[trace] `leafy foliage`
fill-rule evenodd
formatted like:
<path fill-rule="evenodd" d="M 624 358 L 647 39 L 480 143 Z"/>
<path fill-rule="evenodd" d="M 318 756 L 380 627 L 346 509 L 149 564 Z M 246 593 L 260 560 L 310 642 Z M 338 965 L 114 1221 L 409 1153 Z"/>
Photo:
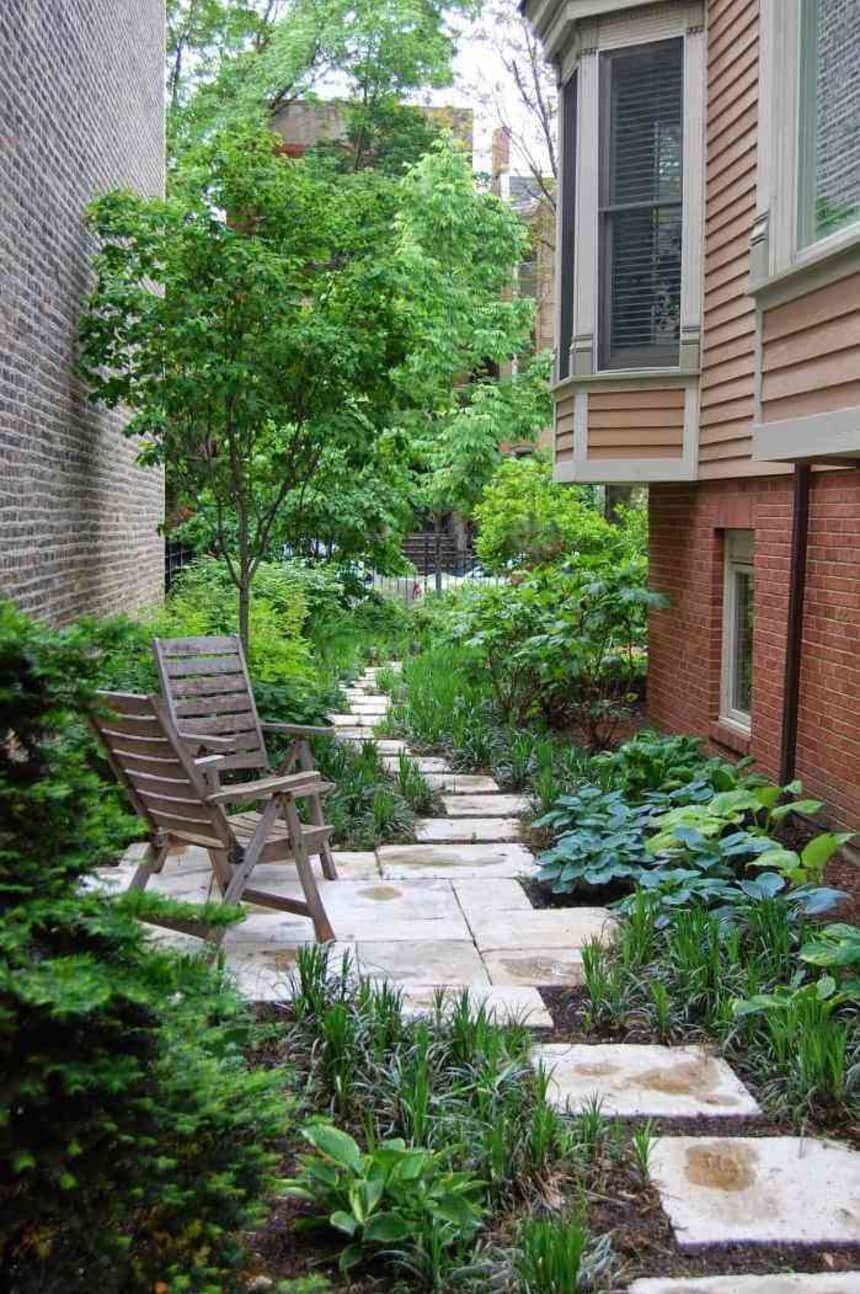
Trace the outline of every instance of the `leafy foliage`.
<path fill-rule="evenodd" d="M 617 528 L 609 524 L 597 510 L 588 487 L 564 486 L 553 483 L 551 465 L 540 455 L 526 458 L 506 458 L 499 464 L 491 481 L 487 484 L 475 513 L 478 530 L 476 550 L 481 561 L 491 572 L 551 564 L 574 554 L 589 556 L 607 555 L 618 550 L 621 536 Z"/>
<path fill-rule="evenodd" d="M 151 1289 L 154 1281 L 180 1279 L 188 1289 L 212 1287 L 241 1257 L 230 1233 L 252 1220 L 273 1180 L 272 1145 L 283 1129 L 286 1110 L 280 1075 L 247 1069 L 243 1053 L 251 1024 L 219 974 L 201 962 L 151 948 L 131 912 L 152 916 L 157 899 L 123 908 L 86 883 L 104 848 L 104 784 L 79 740 L 78 717 L 92 703 L 99 662 L 80 627 L 57 634 L 37 627 L 4 605 L 0 609 L 0 936 L 0 1053 L 4 1078 L 0 1138 L 3 1169 L 0 1269 L 9 1287 L 26 1291 L 61 1282 L 65 1290 L 90 1289 L 95 1278 L 106 1291 Z M 192 916 L 196 910 L 173 904 L 173 915 Z"/>
<path fill-rule="evenodd" d="M 407 1145 L 403 1137 L 385 1140 L 363 1155 L 351 1135 L 328 1124 L 309 1124 L 302 1133 L 316 1153 L 301 1157 L 301 1175 L 290 1182 L 287 1192 L 313 1202 L 324 1211 L 319 1220 L 347 1236 L 351 1242 L 341 1251 L 339 1266 L 344 1272 L 382 1248 L 429 1249 L 461 1244 L 472 1237 L 482 1222 L 481 1182 L 469 1172 L 447 1171 L 440 1153 Z"/>

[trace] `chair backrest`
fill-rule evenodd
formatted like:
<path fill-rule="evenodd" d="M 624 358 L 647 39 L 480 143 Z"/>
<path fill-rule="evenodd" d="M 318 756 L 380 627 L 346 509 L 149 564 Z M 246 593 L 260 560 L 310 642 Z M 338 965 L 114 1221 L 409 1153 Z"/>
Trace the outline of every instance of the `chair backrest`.
<path fill-rule="evenodd" d="M 153 833 L 162 832 L 180 841 L 222 849 L 229 848 L 232 833 L 221 806 L 207 804 L 204 779 L 173 729 L 167 710 L 161 697 L 122 693 L 98 692 L 98 712 L 91 714 L 91 721 L 105 749 L 112 769 L 127 791 L 134 807 Z"/>
<path fill-rule="evenodd" d="M 216 637 L 153 639 L 153 647 L 162 687 L 172 722 L 177 730 L 218 736 L 231 742 L 230 750 L 218 749 L 225 757 L 219 764 L 219 772 L 234 769 L 269 769 L 269 762 L 240 638 L 236 635 Z"/>

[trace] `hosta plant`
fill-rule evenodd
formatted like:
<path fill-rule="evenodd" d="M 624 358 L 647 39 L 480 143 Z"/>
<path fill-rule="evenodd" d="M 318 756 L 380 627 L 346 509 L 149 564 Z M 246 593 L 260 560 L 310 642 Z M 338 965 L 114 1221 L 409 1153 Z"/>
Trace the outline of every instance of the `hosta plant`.
<path fill-rule="evenodd" d="M 803 944 L 800 954 L 802 960 L 808 964 L 826 969 L 836 976 L 841 976 L 841 991 L 846 998 L 860 999 L 860 927 L 844 923 L 832 923 L 818 930 L 815 936 Z"/>
<path fill-rule="evenodd" d="M 639 877 L 647 860 L 644 831 L 650 812 L 650 808 L 632 807 L 620 791 L 604 792 L 597 786 L 585 784 L 576 794 L 560 796 L 555 809 L 537 820 L 534 826 L 550 828 L 559 833 L 553 847 L 541 855 L 538 878 L 541 883 L 550 884 L 554 893 L 566 893 L 618 883 L 631 883 Z"/>
<path fill-rule="evenodd" d="M 409 1265 L 409 1251 L 448 1248 L 472 1237 L 481 1226 L 484 1209 L 482 1202 L 483 1183 L 469 1172 L 449 1172 L 441 1153 L 418 1147 L 409 1147 L 403 1138 L 386 1139 L 364 1154 L 350 1134 L 327 1123 L 312 1123 L 303 1129 L 303 1136 L 314 1151 L 301 1157 L 301 1174 L 287 1183 L 287 1193 L 317 1205 L 321 1212 L 313 1221 L 332 1227 L 348 1240 L 339 1258 L 342 1272 L 381 1251 L 402 1251 L 404 1262 Z"/>

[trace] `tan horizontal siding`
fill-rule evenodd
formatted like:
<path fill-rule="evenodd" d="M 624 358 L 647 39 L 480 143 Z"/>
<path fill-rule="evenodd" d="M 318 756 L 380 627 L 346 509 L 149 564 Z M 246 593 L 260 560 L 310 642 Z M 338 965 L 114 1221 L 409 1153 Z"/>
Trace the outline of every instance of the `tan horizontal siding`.
<path fill-rule="evenodd" d="M 755 382 L 755 309 L 747 292 L 750 234 L 755 215 L 758 112 L 758 0 L 730 0 L 709 5 L 706 131 L 706 220 L 702 368 L 700 418 L 700 476 L 742 475 L 750 461 Z"/>
<path fill-rule="evenodd" d="M 672 388 L 640 390 L 622 389 L 593 391 L 589 393 L 587 442 L 589 458 L 596 459 L 681 458 L 683 450 L 684 392 L 682 388 Z"/>
<path fill-rule="evenodd" d="M 555 457 L 557 461 L 562 461 L 572 459 L 574 455 L 574 395 L 566 394 L 557 399 L 556 404 L 555 437 Z"/>
<path fill-rule="evenodd" d="M 831 411 L 860 404 L 860 387 L 858 357 L 860 350 L 860 274 L 854 274 L 796 300 L 764 312 L 762 333 L 762 420 L 766 422 Z"/>

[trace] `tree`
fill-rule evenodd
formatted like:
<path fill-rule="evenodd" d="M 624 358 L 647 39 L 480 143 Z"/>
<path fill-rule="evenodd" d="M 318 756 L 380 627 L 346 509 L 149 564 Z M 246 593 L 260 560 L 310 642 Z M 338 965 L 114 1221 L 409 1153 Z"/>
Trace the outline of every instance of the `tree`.
<path fill-rule="evenodd" d="M 449 146 L 439 145 L 395 183 L 366 170 L 333 179 L 324 169 L 280 154 L 269 131 L 240 126 L 214 135 L 187 166 L 179 194 L 165 203 L 114 191 L 93 203 L 89 222 L 103 244 L 95 259 L 96 282 L 82 326 L 82 370 L 95 401 L 132 410 L 126 433 L 141 436 L 143 462 L 168 462 L 185 498 L 207 495 L 214 509 L 217 545 L 238 591 L 240 633 L 248 641 L 250 587 L 287 500 L 311 489 L 325 454 L 361 452 L 410 409 L 435 410 L 446 400 L 457 374 L 472 370 L 487 352 L 502 358 L 520 345 L 528 317 L 521 302 L 502 299 L 502 288 L 520 254 L 522 232 L 515 217 L 494 196 L 478 193 L 468 166 Z"/>

